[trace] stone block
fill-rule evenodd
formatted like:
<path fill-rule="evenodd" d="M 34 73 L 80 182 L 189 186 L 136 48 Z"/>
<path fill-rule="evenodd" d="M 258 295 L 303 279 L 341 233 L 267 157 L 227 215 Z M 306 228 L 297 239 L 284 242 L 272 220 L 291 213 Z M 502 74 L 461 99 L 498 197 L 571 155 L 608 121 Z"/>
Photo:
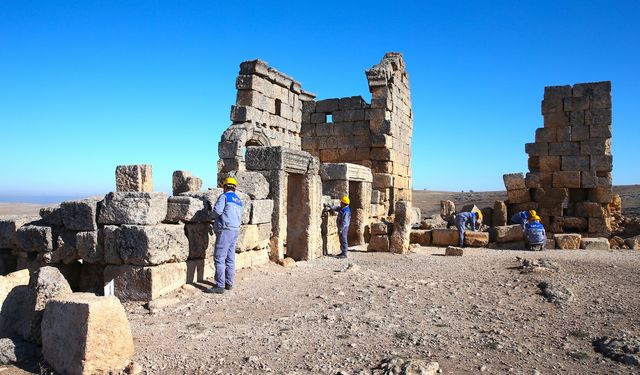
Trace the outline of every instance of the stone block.
<path fill-rule="evenodd" d="M 410 243 L 413 244 L 418 244 L 422 246 L 430 246 L 431 244 L 431 230 L 416 229 L 412 229 L 411 231 L 410 238 Z"/>
<path fill-rule="evenodd" d="M 568 234 L 554 234 L 553 238 L 554 238 L 556 245 L 556 249 L 580 249 L 581 239 L 581 234 L 570 233 Z"/>
<path fill-rule="evenodd" d="M 609 216 L 608 209 L 607 211 L 606 205 L 600 203 L 594 202 L 577 202 L 575 205 L 575 215 L 578 216 L 593 218 L 603 218 Z"/>
<path fill-rule="evenodd" d="M 580 217 L 565 216 L 563 217 L 555 217 L 553 221 L 559 221 L 562 231 L 577 231 L 582 232 L 588 229 L 588 222 L 586 218 Z M 562 232 L 560 231 L 554 231 L 557 232 Z"/>
<path fill-rule="evenodd" d="M 315 110 L 318 112 L 326 113 L 330 113 L 336 111 L 338 111 L 340 108 L 339 104 L 340 100 L 338 99 L 326 99 L 324 100 L 316 101 L 316 106 Z"/>
<path fill-rule="evenodd" d="M 526 174 L 525 181 L 525 186 L 530 189 L 533 188 L 539 188 L 541 187 L 543 183 L 542 181 L 542 177 L 540 172 L 530 172 Z"/>
<path fill-rule="evenodd" d="M 193 192 L 200 191 L 202 187 L 202 180 L 191 173 L 191 172 L 182 170 L 178 170 L 173 172 L 172 179 L 172 187 L 173 195 L 175 196 L 185 192 Z"/>
<path fill-rule="evenodd" d="M 546 128 L 542 127 L 544 128 L 537 128 L 535 132 L 535 141 L 536 143 L 543 142 L 555 142 L 557 141 L 556 136 L 556 128 Z"/>
<path fill-rule="evenodd" d="M 599 188 L 609 188 L 609 190 L 612 186 L 612 177 L 611 172 L 597 172 L 598 181 L 596 187 Z"/>
<path fill-rule="evenodd" d="M 42 324 L 42 350 L 44 359 L 60 374 L 78 375 L 104 373 L 120 373 L 130 362 L 134 353 L 133 338 L 124 308 L 115 297 L 100 297 L 90 293 L 74 293 L 58 298 L 52 299 L 47 305 Z"/>
<path fill-rule="evenodd" d="M 552 113 L 544 114 L 544 127 L 549 128 L 560 128 L 569 126 L 569 116 L 563 112 L 558 112 L 556 113 Z"/>
<path fill-rule="evenodd" d="M 495 201 L 493 209 L 492 222 L 493 226 L 503 226 L 507 224 L 508 218 L 508 213 L 506 204 L 502 201 Z"/>
<path fill-rule="evenodd" d="M 189 244 L 182 225 L 161 224 L 154 226 L 124 225 L 119 227 L 115 226 L 104 226 L 104 241 L 105 263 L 110 264 L 156 265 L 168 262 L 184 262 L 189 256 Z"/>
<path fill-rule="evenodd" d="M 257 172 L 245 171 L 232 171 L 227 173 L 219 174 L 219 182 L 221 183 L 226 177 L 231 177 L 235 178 L 238 184 L 238 190 L 246 193 L 252 199 L 266 199 L 269 193 L 269 184 L 264 175 Z"/>
<path fill-rule="evenodd" d="M 186 223 L 184 229 L 185 229 L 185 233 L 189 243 L 189 252 L 188 259 L 209 258 L 213 256 L 215 245 L 216 237 L 211 225 L 208 223 Z"/>
<path fill-rule="evenodd" d="M 530 157 L 528 160 L 528 167 L 531 172 L 553 172 L 560 171 L 561 167 L 561 161 L 560 156 L 539 156 L 535 157 Z"/>
<path fill-rule="evenodd" d="M 580 155 L 611 155 L 611 138 L 602 139 L 592 138 L 585 141 L 579 142 L 580 146 Z"/>
<path fill-rule="evenodd" d="M 587 250 L 609 250 L 610 246 L 608 238 L 599 237 L 601 238 L 582 238 L 580 248 Z"/>
<path fill-rule="evenodd" d="M 489 229 L 489 233 L 490 241 L 493 242 L 504 243 L 509 242 L 524 241 L 524 236 L 522 228 L 519 224 L 515 224 L 516 225 L 495 226 Z"/>
<path fill-rule="evenodd" d="M 459 237 L 457 229 L 452 229 L 436 228 L 432 230 L 432 244 L 435 246 L 457 246 L 459 243 Z"/>
<path fill-rule="evenodd" d="M 0 248 L 11 248 L 17 245 L 16 242 L 16 233 L 19 228 L 26 224 L 34 222 L 38 220 L 37 216 L 4 215 L 3 215 L 0 218 Z"/>
<path fill-rule="evenodd" d="M 349 163 L 323 163 L 320 167 L 320 175 L 323 181 L 328 180 L 345 180 L 352 181 L 373 182 L 373 176 L 370 169 L 360 165 Z"/>
<path fill-rule="evenodd" d="M 116 181 L 116 192 L 152 192 L 153 190 L 152 166 L 144 164 L 142 165 L 121 165 L 116 167 L 115 175 Z"/>
<path fill-rule="evenodd" d="M 370 239 L 367 249 L 367 251 L 374 252 L 388 252 L 390 244 L 389 236 L 385 234 L 373 234 Z"/>
<path fill-rule="evenodd" d="M 60 226 L 64 225 L 62 218 L 62 209 L 58 206 L 54 207 L 45 207 L 40 209 L 39 214 L 45 224 L 55 226 Z"/>
<path fill-rule="evenodd" d="M 273 200 L 268 200 L 264 199 L 262 200 L 255 200 L 251 201 L 251 214 L 249 222 L 251 224 L 259 224 L 271 222 L 274 207 Z"/>
<path fill-rule="evenodd" d="M 555 188 L 581 188 L 581 179 L 579 171 L 562 171 L 558 172 L 553 172 L 553 179 L 552 186 Z"/>
<path fill-rule="evenodd" d="M 107 284 L 113 281 L 115 296 L 122 301 L 151 301 L 165 294 L 169 293 L 185 284 L 186 280 L 187 266 L 186 262 L 177 262 L 175 263 L 166 263 L 154 266 L 116 265 L 110 265 L 105 268 L 104 273 L 104 282 Z"/>
<path fill-rule="evenodd" d="M 257 75 L 261 77 L 269 77 L 269 68 L 266 62 L 258 59 L 251 60 L 245 61 L 240 64 L 240 75 Z"/>
<path fill-rule="evenodd" d="M 394 253 L 405 254 L 409 252 L 410 238 L 413 212 L 411 202 L 407 201 L 397 201 L 395 204 L 395 216 L 394 225 L 390 241 L 390 251 Z"/>
<path fill-rule="evenodd" d="M 381 190 L 387 188 L 392 188 L 394 185 L 394 175 L 390 174 L 378 173 L 374 173 L 373 176 L 372 188 L 376 190 Z"/>
<path fill-rule="evenodd" d="M 236 252 L 242 252 L 252 250 L 256 250 L 261 249 L 267 247 L 269 243 L 269 239 L 261 238 L 259 229 L 258 225 L 242 225 L 239 230 L 239 234 L 236 246 Z"/>
<path fill-rule="evenodd" d="M 484 232 L 465 231 L 464 238 L 464 243 L 466 246 L 479 247 L 486 247 L 489 243 L 489 233 Z"/>
<path fill-rule="evenodd" d="M 549 144 L 548 154 L 551 156 L 571 156 L 580 155 L 580 144 L 576 142 L 554 142 Z"/>
<path fill-rule="evenodd" d="M 596 172 L 611 172 L 613 167 L 612 155 L 591 155 L 590 158 L 591 161 L 590 166 L 590 170 Z"/>
<path fill-rule="evenodd" d="M 99 198 L 90 198 L 82 200 L 62 202 L 60 206 L 62 210 L 62 215 L 64 226 L 68 229 L 80 231 L 88 231 L 97 230 L 97 221 Z"/>
<path fill-rule="evenodd" d="M 463 256 L 464 252 L 464 249 L 459 247 L 453 246 L 448 246 L 445 251 L 445 256 Z"/>
<path fill-rule="evenodd" d="M 569 85 L 562 86 L 548 86 L 544 88 L 544 99 L 542 103 L 542 114 L 550 113 L 554 113 L 563 112 L 563 99 L 572 96 L 572 87 Z"/>
<path fill-rule="evenodd" d="M 589 233 L 609 234 L 612 231 L 610 217 L 599 218 L 595 218 L 591 217 L 587 219 L 589 223 L 588 228 Z"/>
<path fill-rule="evenodd" d="M 534 191 L 533 197 L 535 201 L 539 203 L 540 206 L 545 207 L 557 207 L 563 205 L 561 204 L 568 200 L 569 194 L 569 190 L 566 188 L 540 188 L 532 190 Z"/>
<path fill-rule="evenodd" d="M 565 112 L 574 111 L 584 111 L 589 109 L 590 102 L 589 97 L 583 96 L 575 96 L 573 97 L 567 97 L 563 99 L 563 109 Z"/>
<path fill-rule="evenodd" d="M 596 188 L 598 180 L 596 172 L 584 171 L 582 172 L 581 173 L 581 188 Z"/>
<path fill-rule="evenodd" d="M 604 203 L 608 203 L 612 201 L 613 195 L 611 188 L 594 188 L 588 190 L 588 199 L 593 202 Z"/>
<path fill-rule="evenodd" d="M 526 188 L 522 189 L 513 189 L 507 190 L 508 200 L 510 204 L 519 203 L 523 203 L 531 201 L 530 190 Z"/>
<path fill-rule="evenodd" d="M 163 192 L 111 192 L 105 196 L 102 206 L 98 215 L 98 224 L 112 224 L 119 225 L 123 224 L 136 225 L 155 225 L 164 220 L 167 215 L 167 194 Z"/>
<path fill-rule="evenodd" d="M 267 147 L 247 147 L 245 158 L 245 163 L 248 170 L 258 171 L 273 170 L 282 170 L 289 173 L 301 174 L 312 173 L 311 166 L 316 164 L 314 157 L 310 154 L 304 151 L 295 150 L 279 146 Z"/>
<path fill-rule="evenodd" d="M 26 225 L 18 228 L 15 234 L 14 241 L 16 246 L 23 251 L 28 252 L 49 252 L 53 251 L 54 245 L 54 240 L 52 228 L 48 226 Z"/>
<path fill-rule="evenodd" d="M 571 127 L 571 130 L 570 141 L 578 142 L 588 140 L 590 137 L 590 133 L 589 126 L 581 125 L 576 125 Z"/>
<path fill-rule="evenodd" d="M 590 156 L 561 156 L 561 171 L 590 171 Z"/>
<path fill-rule="evenodd" d="M 535 143 L 529 143 L 525 144 L 525 153 L 526 153 L 531 156 L 543 156 L 548 155 L 548 143 L 544 142 L 539 142 Z"/>
<path fill-rule="evenodd" d="M 235 263 L 236 265 L 236 270 L 248 268 L 257 267 L 267 264 L 269 261 L 269 251 L 265 249 L 261 250 L 249 251 L 237 254 L 236 255 Z"/>
<path fill-rule="evenodd" d="M 557 128 L 560 129 L 569 129 L 568 136 L 561 139 L 558 135 L 558 141 L 568 141 L 572 140 L 573 134 L 573 129 L 579 127 L 585 127 L 585 111 L 574 111 L 569 113 L 568 112 L 569 118 L 569 128 L 571 129 L 565 128 Z"/>
<path fill-rule="evenodd" d="M 211 213 L 208 209 L 209 205 L 205 204 L 204 200 L 198 198 L 187 196 L 173 196 L 168 198 L 167 207 L 167 212 L 164 221 L 170 223 L 179 223 L 180 221 L 190 223 L 206 222 L 211 220 Z"/>
<path fill-rule="evenodd" d="M 104 263 L 104 252 L 103 245 L 102 230 L 98 231 L 92 231 L 78 232 L 76 235 L 76 246 L 79 258 L 88 263 Z"/>
<path fill-rule="evenodd" d="M 55 231 L 58 233 L 54 233 L 54 250 L 51 255 L 51 263 L 57 263 L 61 262 L 65 264 L 73 263 L 79 259 L 76 241 L 76 236 L 77 232 L 64 229 L 63 230 Z"/>
<path fill-rule="evenodd" d="M 372 223 L 371 226 L 371 234 L 374 235 L 388 235 L 390 232 L 390 228 L 388 223 L 382 222 L 378 222 L 376 223 Z"/>
<path fill-rule="evenodd" d="M 593 125 L 589 127 L 589 138 L 597 138 L 601 139 L 606 138 L 611 138 L 612 136 L 612 129 L 611 125 L 603 125 L 599 126 L 595 125 Z"/>
<path fill-rule="evenodd" d="M 353 97 L 348 97 L 340 98 L 339 101 L 339 109 L 341 110 L 356 109 L 362 109 L 366 108 L 366 103 L 362 97 L 360 96 L 351 96 Z"/>
<path fill-rule="evenodd" d="M 636 235 L 638 236 L 631 237 L 624 240 L 624 244 L 625 244 L 630 248 L 628 249 L 636 250 L 640 250 L 640 235 Z"/>
<path fill-rule="evenodd" d="M 28 288 L 30 277 L 30 273 L 28 269 L 23 269 L 8 274 L 4 276 L 0 276 L 0 334 L 4 337 L 8 337 L 12 335 L 23 317 L 26 307 Z"/>
<path fill-rule="evenodd" d="M 520 189 L 526 189 L 524 174 L 520 173 L 512 173 L 510 174 L 504 174 L 503 177 L 504 184 L 507 190 Z"/>

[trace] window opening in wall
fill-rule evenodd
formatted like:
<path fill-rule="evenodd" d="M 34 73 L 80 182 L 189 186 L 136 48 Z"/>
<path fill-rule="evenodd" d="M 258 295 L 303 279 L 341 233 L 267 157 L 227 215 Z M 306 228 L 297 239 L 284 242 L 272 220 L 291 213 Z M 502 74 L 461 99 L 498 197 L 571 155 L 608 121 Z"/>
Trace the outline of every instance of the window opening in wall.
<path fill-rule="evenodd" d="M 324 116 L 326 116 L 325 119 L 325 123 L 333 123 L 333 117 L 331 113 L 329 113 Z"/>
<path fill-rule="evenodd" d="M 275 99 L 275 115 L 281 116 L 281 109 L 282 103 L 280 99 Z"/>

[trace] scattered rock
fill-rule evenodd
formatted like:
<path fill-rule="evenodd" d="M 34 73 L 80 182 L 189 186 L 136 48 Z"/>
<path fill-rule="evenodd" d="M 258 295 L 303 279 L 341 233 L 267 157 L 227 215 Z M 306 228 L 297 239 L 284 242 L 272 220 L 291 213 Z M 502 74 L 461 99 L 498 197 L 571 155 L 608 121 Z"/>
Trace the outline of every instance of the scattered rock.
<path fill-rule="evenodd" d="M 580 249 L 581 239 L 581 234 L 567 233 L 569 234 L 555 234 L 554 237 L 556 244 L 556 248 L 561 249 Z"/>
<path fill-rule="evenodd" d="M 283 267 L 287 268 L 291 268 L 296 267 L 296 263 L 294 259 L 290 257 L 286 257 L 280 261 L 280 263 Z"/>
<path fill-rule="evenodd" d="M 530 259 L 524 259 L 517 257 L 516 258 L 521 264 L 520 268 L 522 273 L 546 272 L 550 271 L 554 272 L 558 272 L 560 269 L 560 267 L 552 261 L 548 259 L 536 259 L 538 260 Z"/>
<path fill-rule="evenodd" d="M 135 362 L 131 362 L 124 370 L 126 374 L 133 375 L 137 375 L 141 373 L 142 373 L 143 369 L 141 365 L 139 363 Z"/>
<path fill-rule="evenodd" d="M 554 284 L 550 282 L 544 281 L 540 283 L 539 282 L 538 286 L 541 290 L 543 296 L 550 302 L 558 304 L 563 304 L 574 299 L 574 293 L 567 288 L 560 284 Z"/>
<path fill-rule="evenodd" d="M 463 256 L 464 250 L 463 248 L 452 246 L 448 246 L 445 251 L 445 256 Z"/>
<path fill-rule="evenodd" d="M 400 357 L 391 357 L 383 360 L 378 367 L 372 369 L 372 374 L 377 375 L 434 375 L 438 373 L 439 367 L 438 362 L 426 362 L 422 360 L 402 358 Z"/>
<path fill-rule="evenodd" d="M 16 339 L 15 341 L 9 338 L 2 338 L 0 341 L 0 365 L 16 364 L 40 356 L 40 351 L 37 345 L 22 340 Z"/>
<path fill-rule="evenodd" d="M 609 358 L 627 365 L 640 366 L 640 338 L 634 337 L 629 337 L 624 333 L 619 337 L 611 337 L 605 336 L 596 340 L 593 344 L 596 351 Z"/>

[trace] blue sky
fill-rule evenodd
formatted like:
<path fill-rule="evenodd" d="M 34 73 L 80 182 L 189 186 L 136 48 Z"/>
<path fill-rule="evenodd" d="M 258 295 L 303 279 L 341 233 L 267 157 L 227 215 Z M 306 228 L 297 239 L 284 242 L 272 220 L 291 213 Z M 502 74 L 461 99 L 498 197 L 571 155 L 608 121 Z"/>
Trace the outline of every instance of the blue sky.
<path fill-rule="evenodd" d="M 0 0 L 0 129 L 3 161 L 0 165 L 0 198 L 98 194 L 113 190 L 115 165 L 145 163 L 153 164 L 156 190 L 170 191 L 172 170 L 186 169 L 203 178 L 206 187 L 215 184 L 218 139 L 229 123 L 229 110 L 235 99 L 235 79 L 240 61 L 259 58 L 303 83 L 303 88 L 325 98 L 358 95 L 370 100 L 364 70 L 378 62 L 387 50 L 403 52 L 410 75 L 414 116 L 413 159 L 413 188 L 437 190 L 503 190 L 502 173 L 527 171 L 524 143 L 533 141 L 535 128 L 542 126 L 540 107 L 544 86 L 604 80 L 613 81 L 613 119 L 614 184 L 640 183 L 640 174 L 635 163 L 640 121 L 638 90 L 640 86 L 640 2 L 630 1 L 487 1 L 364 2 L 140 1 L 48 1 Z"/>

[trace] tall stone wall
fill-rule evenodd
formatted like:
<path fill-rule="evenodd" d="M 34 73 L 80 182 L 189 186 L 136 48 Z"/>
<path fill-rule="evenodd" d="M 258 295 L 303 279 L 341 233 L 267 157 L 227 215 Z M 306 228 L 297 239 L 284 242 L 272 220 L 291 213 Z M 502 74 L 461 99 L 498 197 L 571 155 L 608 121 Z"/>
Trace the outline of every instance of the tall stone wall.
<path fill-rule="evenodd" d="M 384 207 L 389 214 L 393 212 L 394 202 L 401 199 L 411 200 L 411 142 L 413 123 L 408 75 L 402 55 L 398 53 L 387 53 L 381 62 L 366 71 L 370 91 L 372 95 L 371 104 L 367 103 L 359 96 L 312 101 L 302 101 L 302 149 L 319 157 L 322 163 L 351 163 L 358 164 L 371 168 L 373 172 L 373 188 L 379 192 L 375 196 Z"/>
<path fill-rule="evenodd" d="M 529 172 L 525 177 L 521 174 L 504 175 L 511 213 L 527 209 L 535 209 L 551 232 L 584 232 L 592 234 L 607 234 L 611 231 L 608 205 L 612 199 L 612 169 L 613 165 L 611 151 L 612 118 L 611 83 L 607 81 L 563 86 L 545 87 L 542 111 L 544 118 L 544 127 L 536 129 L 535 142 L 526 144 L 525 149 L 528 155 Z"/>

